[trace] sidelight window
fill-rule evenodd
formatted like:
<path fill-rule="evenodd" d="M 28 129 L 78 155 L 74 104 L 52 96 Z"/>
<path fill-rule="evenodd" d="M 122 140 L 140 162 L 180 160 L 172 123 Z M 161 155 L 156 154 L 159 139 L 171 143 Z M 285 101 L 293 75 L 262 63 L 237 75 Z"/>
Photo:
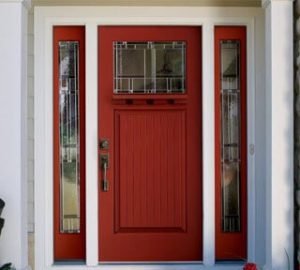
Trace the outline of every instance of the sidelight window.
<path fill-rule="evenodd" d="M 222 114 L 221 118 L 221 145 L 222 151 L 221 155 L 222 171 L 222 230 L 225 232 L 236 232 L 240 231 L 240 77 L 239 73 L 240 67 L 239 59 L 240 47 L 239 41 L 231 40 L 223 40 L 220 42 L 221 52 L 221 89 L 220 93 L 221 97 L 221 110 Z"/>
<path fill-rule="evenodd" d="M 54 260 L 62 260 L 85 259 L 85 60 L 84 56 L 85 50 L 85 36 L 84 27 L 80 26 L 58 26 L 53 28 L 54 42 L 54 58 L 53 73 L 54 77 L 53 100 L 53 113 L 54 139 L 53 146 L 54 192 Z M 71 245 L 79 247 L 75 249 L 70 248 Z"/>
<path fill-rule="evenodd" d="M 216 154 L 216 259 L 221 260 L 234 259 L 238 260 L 242 259 L 246 259 L 247 229 L 247 138 L 247 118 L 246 101 L 247 97 L 246 88 L 246 27 L 228 26 L 228 27 L 215 27 L 215 101 L 215 108 L 216 118 L 215 122 Z"/>
<path fill-rule="evenodd" d="M 80 89 L 78 84 L 79 80 L 78 76 L 79 70 L 78 52 L 79 46 L 78 41 L 61 41 L 59 44 L 59 102 L 60 124 L 60 175 L 61 187 L 60 194 L 61 198 L 60 231 L 63 233 L 80 233 L 80 122 L 79 120 L 80 116 L 79 105 L 81 101 L 79 94 Z"/>

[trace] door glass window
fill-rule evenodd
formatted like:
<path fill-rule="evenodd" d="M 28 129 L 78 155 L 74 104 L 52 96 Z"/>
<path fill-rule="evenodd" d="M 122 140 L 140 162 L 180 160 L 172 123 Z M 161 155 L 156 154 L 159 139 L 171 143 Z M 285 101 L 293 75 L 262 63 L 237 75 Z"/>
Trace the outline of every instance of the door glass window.
<path fill-rule="evenodd" d="M 241 162 L 240 157 L 240 78 L 239 70 L 240 70 L 239 56 L 240 46 L 239 41 L 226 40 L 221 42 L 221 107 L 222 111 L 221 128 L 221 137 L 222 151 L 221 155 L 222 167 L 222 227 L 224 232 L 236 232 L 240 231 L 241 222 L 240 217 L 240 166 Z"/>
<path fill-rule="evenodd" d="M 114 42 L 114 94 L 151 94 L 185 93 L 186 87 L 185 82 L 186 66 L 186 43 L 179 41 L 173 42 Z"/>
<path fill-rule="evenodd" d="M 79 65 L 78 57 L 79 43 L 76 41 L 61 41 L 59 44 L 59 98 L 60 144 L 60 179 L 61 185 L 60 193 L 61 201 L 60 231 L 63 233 L 80 233 L 80 147 L 79 106 Z"/>

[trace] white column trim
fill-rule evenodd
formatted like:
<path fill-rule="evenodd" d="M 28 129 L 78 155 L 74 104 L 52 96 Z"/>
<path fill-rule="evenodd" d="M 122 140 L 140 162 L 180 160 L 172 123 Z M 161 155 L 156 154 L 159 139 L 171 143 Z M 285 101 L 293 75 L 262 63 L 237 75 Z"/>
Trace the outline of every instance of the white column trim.
<path fill-rule="evenodd" d="M 255 20 L 253 19 L 249 24 L 247 30 L 247 153 L 248 151 L 247 160 L 247 193 L 248 197 L 247 206 L 248 223 L 247 228 L 247 242 L 248 240 L 247 253 L 248 261 L 256 261 L 255 254 L 256 222 L 256 196 L 255 189 L 256 185 L 255 176 L 255 156 L 256 140 L 255 136 L 256 126 L 255 121 L 256 113 L 254 108 L 256 108 L 255 81 L 256 81 L 255 70 L 255 31 L 254 33 L 255 25 L 254 27 Z"/>
<path fill-rule="evenodd" d="M 51 213 L 51 215 L 45 215 L 45 221 L 44 228 L 46 232 L 51 232 L 51 234 L 48 233 L 44 235 L 45 241 L 45 251 L 48 256 L 45 257 L 45 265 L 49 266 L 53 264 L 54 250 L 54 237 L 53 233 L 54 229 L 54 222 L 53 217 L 54 209 L 53 196 L 54 192 L 53 187 L 53 35 L 52 26 L 46 19 L 45 24 L 45 37 L 44 35 L 45 48 L 43 52 L 43 58 L 45 62 L 44 72 L 43 76 L 46 82 L 50 82 L 42 88 L 35 87 L 35 93 L 38 91 L 46 91 L 43 94 L 45 99 L 43 103 L 44 109 L 46 113 L 43 115 L 45 123 L 43 127 L 45 131 L 45 145 L 39 145 L 42 149 L 40 150 L 45 152 L 45 173 L 44 178 L 46 191 L 44 195 L 43 200 L 45 200 L 45 206 L 46 212 Z M 34 110 L 36 116 L 39 112 L 39 111 Z M 35 136 L 35 141 L 38 141 L 40 139 Z M 35 203 L 35 207 L 37 208 L 38 203 Z M 36 80 L 40 79 L 34 76 Z M 35 186 L 37 180 L 35 177 Z M 38 166 L 36 162 L 35 167 Z M 37 160 L 35 157 L 35 163 Z"/>
<path fill-rule="evenodd" d="M 213 266 L 215 263 L 215 138 L 215 123 L 211 120 L 215 118 L 215 105 L 214 60 L 214 42 L 215 38 L 214 33 L 214 22 L 208 21 L 202 25 L 202 79 L 202 101 L 203 137 L 203 209 L 207 210 L 203 212 L 203 218 L 206 222 L 203 223 L 203 264 L 207 266 Z"/>
<path fill-rule="evenodd" d="M 21 2 L 17 3 L 0 2 L 0 34 L 2 38 L 0 45 L 0 79 L 1 83 L 0 100 L 0 124 L 2 128 L 0 136 L 0 148 L 3 154 L 0 158 L 0 197 L 5 201 L 6 205 L 1 216 L 5 219 L 5 222 L 0 241 L 0 265 L 11 261 L 17 269 L 25 269 L 28 265 L 28 242 L 27 227 L 28 223 L 27 200 L 27 147 L 28 143 L 27 138 L 27 11 Z"/>
<path fill-rule="evenodd" d="M 267 153 L 266 154 L 267 161 L 266 194 L 267 215 L 266 222 L 267 269 L 278 270 L 293 269 L 294 260 L 293 247 L 294 237 L 293 225 L 294 221 L 293 208 L 294 201 L 293 190 L 294 185 L 293 168 L 293 121 L 294 117 L 293 104 L 293 1 L 289 0 L 273 0 L 268 2 L 265 10 L 266 14 L 266 46 L 265 50 L 266 58 L 266 113 L 267 117 L 266 122 Z"/>
<path fill-rule="evenodd" d="M 98 121 L 98 63 L 98 30 L 97 23 L 86 23 L 86 108 L 88 108 L 86 111 L 86 258 L 86 262 L 88 266 L 94 266 L 98 265 L 98 207 L 98 193 L 99 189 L 98 178 Z"/>
<path fill-rule="evenodd" d="M 34 128 L 34 159 L 35 163 L 34 170 L 34 183 L 35 195 L 34 193 L 35 207 L 34 217 L 35 225 L 35 243 L 34 247 L 35 259 L 35 269 L 43 269 L 46 264 L 45 262 L 46 252 L 45 227 L 46 213 L 46 183 L 48 179 L 46 178 L 46 165 L 47 153 L 45 153 L 43 148 L 46 143 L 46 135 L 45 128 L 46 124 L 45 95 L 46 93 L 44 89 L 45 85 L 43 84 L 45 77 L 44 72 L 38 70 L 37 67 L 45 67 L 45 57 L 44 53 L 45 49 L 44 31 L 45 23 L 40 14 L 34 11 L 34 21 L 38 21 L 40 23 L 34 25 L 34 95 L 35 99 L 34 104 L 34 119 L 35 123 Z M 40 181 L 37 179 L 44 179 L 44 181 Z"/>

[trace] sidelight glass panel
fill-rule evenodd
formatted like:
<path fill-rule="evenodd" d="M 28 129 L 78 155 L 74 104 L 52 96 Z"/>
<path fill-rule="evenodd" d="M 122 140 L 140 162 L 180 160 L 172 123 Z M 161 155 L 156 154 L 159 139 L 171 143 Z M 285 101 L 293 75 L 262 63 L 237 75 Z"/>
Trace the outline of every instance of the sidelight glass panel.
<path fill-rule="evenodd" d="M 240 41 L 232 40 L 221 41 L 220 47 L 221 49 L 221 111 L 221 146 L 222 150 L 221 154 L 222 170 L 222 228 L 224 232 L 237 232 L 241 230 L 240 201 L 240 168 L 241 164 L 240 155 L 241 148 L 240 143 L 241 130 L 240 125 L 240 63 L 239 59 L 240 49 Z"/>
<path fill-rule="evenodd" d="M 155 94 L 159 93 L 163 94 L 172 93 L 185 93 L 185 78 L 186 46 L 185 42 L 152 42 L 114 42 L 114 94 L 134 94 L 138 93 L 143 94 Z"/>
<path fill-rule="evenodd" d="M 79 99 L 79 43 L 76 41 L 61 41 L 59 44 L 59 89 L 60 141 L 60 195 L 61 199 L 60 220 L 60 231 L 63 233 L 80 233 L 80 144 Z"/>

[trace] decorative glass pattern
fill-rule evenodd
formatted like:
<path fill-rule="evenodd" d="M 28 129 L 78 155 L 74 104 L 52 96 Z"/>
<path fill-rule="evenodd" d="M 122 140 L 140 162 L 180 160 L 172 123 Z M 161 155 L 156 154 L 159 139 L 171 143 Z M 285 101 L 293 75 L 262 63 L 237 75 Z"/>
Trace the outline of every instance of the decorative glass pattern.
<path fill-rule="evenodd" d="M 185 93 L 185 76 L 186 46 L 185 42 L 172 42 L 114 42 L 114 94 L 157 94 L 180 93 Z"/>
<path fill-rule="evenodd" d="M 79 43 L 76 41 L 61 41 L 59 44 L 59 101 L 60 123 L 60 181 L 61 185 L 60 192 L 61 201 L 60 220 L 60 231 L 63 233 L 80 233 L 80 143 L 79 98 Z"/>
<path fill-rule="evenodd" d="M 239 57 L 240 51 L 240 41 L 232 40 L 221 41 L 220 47 L 221 49 L 221 109 L 222 107 L 221 114 L 221 141 L 222 151 L 221 155 L 222 159 L 222 228 L 224 232 L 237 232 L 241 230 L 240 203 L 240 169 L 241 163 L 240 154 L 241 150 L 240 143 L 241 139 L 240 114 L 240 61 Z"/>

